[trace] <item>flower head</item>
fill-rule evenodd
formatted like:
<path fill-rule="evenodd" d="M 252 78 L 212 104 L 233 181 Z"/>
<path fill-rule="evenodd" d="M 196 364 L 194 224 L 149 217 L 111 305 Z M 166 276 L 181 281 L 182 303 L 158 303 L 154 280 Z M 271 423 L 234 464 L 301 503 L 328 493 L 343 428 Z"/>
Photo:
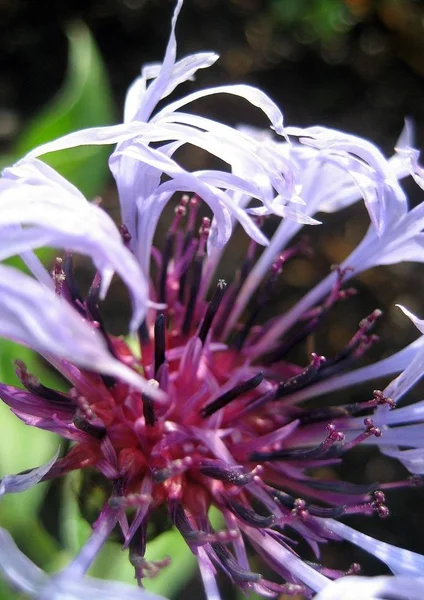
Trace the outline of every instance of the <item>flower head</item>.
<path fill-rule="evenodd" d="M 141 586 L 144 578 L 166 566 L 166 559 L 155 565 L 145 559 L 148 526 L 164 510 L 196 556 L 209 600 L 219 597 L 214 574 L 222 570 L 240 590 L 274 597 L 284 593 L 333 598 L 342 586 L 330 582 L 359 572 L 358 564 L 340 572 L 321 564 L 319 546 L 329 540 L 347 539 L 382 560 L 398 577 L 372 584 L 370 594 L 382 590 L 401 593 L 404 584 L 421 593 L 424 557 L 362 535 L 339 520 L 351 514 L 387 518 L 386 489 L 421 483 L 422 445 L 421 405 L 397 409 L 397 403 L 422 373 L 423 337 L 394 356 L 357 370 L 355 364 L 377 340 L 374 329 L 381 314 L 379 309 L 364 317 L 350 341 L 334 356 L 311 355 L 305 365 L 292 360 L 291 350 L 316 331 L 333 307 L 355 293 L 346 283 L 354 274 L 372 266 L 420 259 L 421 205 L 408 212 L 406 198 L 398 180 L 411 170 L 411 136 L 405 132 L 399 156 L 388 161 L 370 141 L 322 128 L 284 128 L 280 110 L 261 91 L 244 85 L 205 89 L 154 112 L 158 102 L 168 96 L 176 86 L 215 61 L 214 54 L 199 54 L 176 62 L 175 23 L 182 4 L 180 0 L 174 14 L 171 36 L 163 64 L 147 66 L 128 92 L 123 125 L 76 132 L 40 147 L 5 172 L 0 187 L 2 241 L 0 257 L 22 254 L 35 279 L 4 265 L 0 266 L 0 334 L 29 345 L 46 358 L 69 381 L 66 393 L 47 388 L 18 360 L 15 371 L 24 389 L 0 384 L 0 397 L 25 424 L 55 432 L 72 442 L 65 455 L 29 473 L 5 477 L 0 484 L 0 496 L 79 469 L 99 472 L 107 498 L 85 546 L 69 567 L 50 580 L 22 555 L 5 532 L 0 535 L 0 551 L 10 558 L 1 565 L 8 579 L 25 591 L 40 598 L 93 597 L 106 586 L 83 577 L 112 531 L 117 528 Z M 303 224 L 316 224 L 314 213 L 337 210 L 363 197 L 371 218 L 369 232 L 350 257 L 284 315 L 267 320 L 266 308 L 287 262 L 309 251 L 306 241 L 291 241 Z M 117 143 L 109 160 L 121 201 L 122 225 L 119 230 L 99 206 L 88 202 L 75 188 L 37 158 L 45 153 L 81 144 Z M 415 477 L 391 484 L 363 486 L 317 478 L 318 469 L 340 462 L 346 453 L 360 444 L 374 444 L 409 467 Z M 200 96 L 224 92 L 239 95 L 263 110 L 280 139 L 275 140 L 249 129 L 237 129 L 178 110 Z M 133 312 L 130 329 L 138 334 L 135 343 L 107 332 L 100 303 L 107 293 L 113 271 L 121 277 L 131 293 Z M 307 408 L 302 401 L 364 380 L 401 373 L 386 390 L 372 392 L 360 402 Z M 244 257 L 230 282 L 219 278 L 222 245 L 229 239 L 236 219 L 251 238 Z M 182 144 L 193 144 L 224 160 L 230 169 L 187 172 L 173 156 Z M 97 270 L 87 295 L 80 294 L 74 274 L 73 253 L 90 255 Z M 160 248 L 152 248 L 153 235 L 163 207 L 178 192 L 173 220 Z M 50 277 L 31 251 L 44 244 L 64 248 L 64 256 L 57 259 Z M 248 543 L 276 574 L 272 581 L 249 567 Z M 304 561 L 294 550 L 293 533 L 305 540 L 317 558 L 314 563 Z M 269 242 L 262 226 L 270 214 L 283 219 Z M 220 510 L 223 525 L 216 531 L 208 517 L 212 506 Z M 121 597 L 127 590 L 111 587 L 108 598 Z M 201 215 L 202 204 L 208 205 L 213 219 Z M 15 574 L 26 563 L 28 578 Z M 422 322 L 408 313 L 422 333 Z M 261 206 L 250 207 L 252 198 Z"/>

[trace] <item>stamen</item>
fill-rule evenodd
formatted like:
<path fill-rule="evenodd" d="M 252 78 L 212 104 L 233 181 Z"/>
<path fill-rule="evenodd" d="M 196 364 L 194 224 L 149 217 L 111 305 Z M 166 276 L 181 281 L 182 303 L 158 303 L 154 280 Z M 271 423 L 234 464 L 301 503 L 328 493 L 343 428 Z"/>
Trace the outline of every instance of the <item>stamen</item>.
<path fill-rule="evenodd" d="M 334 267 L 337 272 L 338 277 L 334 284 L 330 293 L 321 305 L 315 307 L 303 316 L 302 320 L 306 321 L 305 325 L 299 330 L 286 339 L 273 351 L 266 354 L 261 361 L 267 364 L 271 364 L 280 360 L 295 346 L 301 342 L 315 330 L 321 322 L 323 318 L 338 301 L 344 300 L 356 294 L 356 290 L 352 288 L 344 290 L 340 289 L 348 272 L 354 270 L 348 267 L 342 270 L 340 267 Z"/>
<path fill-rule="evenodd" d="M 382 315 L 382 311 L 377 309 L 360 322 L 358 330 L 343 350 L 336 356 L 325 364 L 320 374 L 320 378 L 328 377 L 334 374 L 334 372 L 339 370 L 341 363 L 346 363 L 351 357 L 356 359 L 363 355 L 365 351 L 369 348 L 371 344 L 378 340 L 378 337 L 374 336 L 368 336 L 367 334 L 374 325 L 377 319 Z"/>
<path fill-rule="evenodd" d="M 336 425 L 330 422 L 327 426 L 328 435 L 325 441 L 315 448 L 309 449 L 300 448 L 292 449 L 286 449 L 268 452 L 254 452 L 248 459 L 252 461 L 264 461 L 289 460 L 314 460 L 322 458 L 327 455 L 334 445 L 343 441 L 345 436 L 342 432 L 336 430 Z"/>
<path fill-rule="evenodd" d="M 226 482 L 239 487 L 242 487 L 246 485 L 251 481 L 253 477 L 252 473 L 246 472 L 245 468 L 241 465 L 229 466 L 219 464 L 215 464 L 211 460 L 209 464 L 203 461 L 199 468 L 200 472 L 210 478 Z"/>
<path fill-rule="evenodd" d="M 56 257 L 55 260 L 52 275 L 55 286 L 55 291 L 56 295 L 61 296 L 62 294 L 62 288 L 65 281 L 66 277 L 65 273 L 62 267 L 63 261 L 61 257 Z"/>
<path fill-rule="evenodd" d="M 242 504 L 231 498 L 224 497 L 223 500 L 228 509 L 236 515 L 238 519 L 253 527 L 260 528 L 267 528 L 271 526 L 274 522 L 274 515 L 264 516 L 257 513 L 252 509 Z"/>
<path fill-rule="evenodd" d="M 156 421 L 155 410 L 153 400 L 149 395 L 144 392 L 141 396 L 143 405 L 143 414 L 145 421 L 146 426 L 154 426 Z"/>
<path fill-rule="evenodd" d="M 263 372 L 260 372 L 244 382 L 237 385 L 223 394 L 219 397 L 201 409 L 201 416 L 205 418 L 210 416 L 220 409 L 226 406 L 235 399 L 259 386 L 264 378 Z"/>
<path fill-rule="evenodd" d="M 156 483 L 161 483 L 174 476 L 184 473 L 187 469 L 191 467 L 193 463 L 193 459 L 189 456 L 182 459 L 178 459 L 174 461 L 169 465 L 165 468 L 161 469 L 152 469 L 152 477 Z"/>
<path fill-rule="evenodd" d="M 65 277 L 65 283 L 71 299 L 74 305 L 79 312 L 83 314 L 83 307 L 84 303 L 83 298 L 80 291 L 75 279 L 73 268 L 73 255 L 69 252 L 65 252 L 65 257 L 63 263 L 63 270 Z"/>
<path fill-rule="evenodd" d="M 206 243 L 210 230 L 210 221 L 208 218 L 204 218 L 199 233 L 200 237 L 198 247 L 192 268 L 193 272 L 190 289 L 190 293 L 184 317 L 182 329 L 182 333 L 187 336 L 190 331 L 191 325 L 195 310 L 198 293 L 200 288 Z"/>
<path fill-rule="evenodd" d="M 301 389 L 315 378 L 319 370 L 326 361 L 325 357 L 312 353 L 312 362 L 299 374 L 289 378 L 287 380 L 280 382 L 276 391 L 275 400 L 279 399 Z"/>
<path fill-rule="evenodd" d="M 24 362 L 20 360 L 15 360 L 15 373 L 21 382 L 27 390 L 53 403 L 68 404 L 73 402 L 68 395 L 45 386 L 41 383 L 37 377 L 29 373 Z"/>
<path fill-rule="evenodd" d="M 119 229 L 124 245 L 128 248 L 131 241 L 132 237 L 126 225 L 122 223 L 119 227 Z"/>
<path fill-rule="evenodd" d="M 366 428 L 364 432 L 360 434 L 351 441 L 344 444 L 342 448 L 343 452 L 345 452 L 351 449 L 365 440 L 371 436 L 381 437 L 382 433 L 381 429 L 375 426 L 373 420 L 370 418 L 364 418 L 364 424 Z"/>
<path fill-rule="evenodd" d="M 373 492 L 373 501 L 363 503 L 359 505 L 354 506 L 350 506 L 346 508 L 346 514 L 352 515 L 353 514 L 366 514 L 372 512 L 376 512 L 380 518 L 385 519 L 391 514 L 388 508 L 385 504 L 386 499 L 384 494 L 381 490 L 377 490 Z"/>
<path fill-rule="evenodd" d="M 227 285 L 225 280 L 219 280 L 211 301 L 210 301 L 204 318 L 201 324 L 198 335 L 203 345 L 211 327 L 213 320 L 218 310 L 224 295 Z"/>
<path fill-rule="evenodd" d="M 103 439 L 107 433 L 107 431 L 105 427 L 94 425 L 90 423 L 82 416 L 77 414 L 73 418 L 73 423 L 76 428 L 99 440 Z"/>
<path fill-rule="evenodd" d="M 236 530 L 225 530 L 216 532 L 212 530 L 210 531 L 206 531 L 195 529 L 190 522 L 186 513 L 180 503 L 174 501 L 169 504 L 169 510 L 172 521 L 190 546 L 194 545 L 201 546 L 211 543 L 217 543 L 221 544 L 233 541 L 239 537 L 239 532 Z"/>
<path fill-rule="evenodd" d="M 148 329 L 146 321 L 144 320 L 139 327 L 137 333 L 137 335 L 139 342 L 141 348 L 149 345 L 150 343 L 150 338 Z"/>
<path fill-rule="evenodd" d="M 241 332 L 237 334 L 233 342 L 233 346 L 238 350 L 241 350 L 252 328 L 262 309 L 267 303 L 271 296 L 273 289 L 284 264 L 292 254 L 289 250 L 277 257 L 277 258 L 272 265 L 269 275 L 267 279 L 256 297 L 246 321 Z"/>
<path fill-rule="evenodd" d="M 212 547 L 221 565 L 224 569 L 234 580 L 237 583 L 243 587 L 246 584 L 260 581 L 262 578 L 260 574 L 249 571 L 241 567 L 226 547 L 222 544 L 214 543 Z"/>
<path fill-rule="evenodd" d="M 155 341 L 154 350 L 155 354 L 154 365 L 154 373 L 156 378 L 159 369 L 161 365 L 165 363 L 165 349 L 166 345 L 165 336 L 165 316 L 161 313 L 156 319 L 154 327 L 154 343 Z"/>
<path fill-rule="evenodd" d="M 295 499 L 287 493 L 272 489 L 269 492 L 275 501 L 289 509 L 297 511 L 301 510 L 305 511 L 304 517 L 307 513 L 312 516 L 327 518 L 338 518 L 346 513 L 347 507 L 344 505 L 336 507 L 323 507 L 307 503 L 302 499 Z"/>
<path fill-rule="evenodd" d="M 362 412 L 373 408 L 377 406 L 386 405 L 391 409 L 395 408 L 396 405 L 394 401 L 390 398 L 385 397 L 381 391 L 375 390 L 373 393 L 375 399 L 367 401 L 325 408 L 321 408 L 305 411 L 304 413 L 298 414 L 296 410 L 293 411 L 293 417 L 299 419 L 302 425 L 310 424 L 328 420 L 331 419 L 337 419 L 357 415 Z"/>

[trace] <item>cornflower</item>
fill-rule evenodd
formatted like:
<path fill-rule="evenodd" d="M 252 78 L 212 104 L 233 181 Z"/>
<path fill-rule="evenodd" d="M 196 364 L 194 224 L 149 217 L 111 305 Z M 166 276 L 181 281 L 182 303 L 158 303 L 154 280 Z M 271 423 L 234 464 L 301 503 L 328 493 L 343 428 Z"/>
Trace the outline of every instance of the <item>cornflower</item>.
<path fill-rule="evenodd" d="M 216 61 L 216 54 L 201 53 L 176 61 L 175 25 L 183 3 L 179 1 L 173 15 L 171 34 L 163 63 L 146 66 L 127 93 L 124 124 L 78 131 L 36 149 L 4 172 L 0 185 L 1 260 L 20 253 L 33 276 L 0 264 L 0 334 L 32 347 L 69 381 L 66 393 L 46 387 L 18 359 L 15 372 L 24 389 L 0 384 L 0 397 L 25 424 L 54 432 L 72 442 L 65 455 L 27 472 L 2 478 L 0 495 L 17 492 L 78 469 L 96 469 L 109 495 L 83 548 L 68 567 L 50 578 L 23 555 L 7 532 L 0 529 L 0 569 L 14 586 L 33 597 L 49 600 L 87 598 L 158 598 L 141 589 L 84 576 L 112 532 L 119 530 L 140 587 L 144 578 L 166 567 L 166 559 L 152 565 L 145 558 L 148 525 L 164 508 L 197 559 L 208 600 L 219 599 L 216 571 L 223 571 L 240 590 L 274 598 L 283 594 L 322 599 L 394 597 L 416 599 L 424 597 L 424 556 L 377 540 L 346 525 L 343 519 L 352 514 L 389 516 L 385 493 L 392 488 L 421 484 L 424 469 L 423 402 L 398 408 L 398 402 L 422 375 L 424 364 L 424 336 L 390 357 L 359 369 L 355 363 L 377 339 L 372 331 L 381 311 L 365 316 L 351 340 L 336 356 L 312 355 L 307 365 L 292 363 L 289 352 L 314 332 L 335 304 L 354 294 L 346 284 L 352 276 L 374 266 L 422 260 L 424 202 L 410 210 L 399 179 L 409 174 L 424 188 L 409 123 L 399 140 L 396 154 L 389 160 L 368 140 L 321 127 L 302 129 L 284 126 L 280 109 L 261 91 L 242 84 L 206 89 L 154 110 L 176 87 Z M 353 253 L 286 313 L 260 323 L 285 263 L 308 249 L 304 241 L 292 242 L 303 225 L 316 225 L 315 212 L 335 212 L 363 198 L 371 218 L 368 232 Z M 109 159 L 121 202 L 122 225 L 118 228 L 97 203 L 89 203 L 79 191 L 37 157 L 49 152 L 85 144 L 117 144 Z M 405 481 L 365 486 L 319 478 L 310 474 L 321 467 L 335 465 L 358 444 L 376 445 L 385 454 L 399 459 L 412 474 Z M 217 92 L 238 95 L 265 112 L 278 138 L 247 128 L 238 129 L 179 110 L 194 100 Z M 345 571 L 328 568 L 320 562 L 320 545 L 330 540 L 347 540 L 381 560 L 395 575 L 375 578 L 358 577 L 358 564 Z M 134 343 L 108 333 L 100 307 L 115 271 L 129 289 L 133 307 L 130 328 Z M 302 401 L 377 378 L 397 375 L 383 391 L 373 390 L 362 402 L 317 407 L 304 408 Z M 251 239 L 245 256 L 231 283 L 219 278 L 220 256 L 237 220 Z M 229 169 L 187 172 L 173 156 L 183 144 L 192 144 L 224 160 Z M 73 252 L 90 256 L 97 271 L 85 298 L 79 291 L 73 269 Z M 154 232 L 164 207 L 176 192 L 180 196 L 161 250 L 152 247 Z M 49 274 L 32 251 L 41 245 L 64 248 Z M 247 542 L 276 575 L 270 580 L 250 568 Z M 304 561 L 295 550 L 293 536 L 304 539 L 316 556 L 316 562 Z M 283 219 L 270 241 L 262 231 L 262 224 L 273 214 Z M 224 526 L 214 530 L 208 515 L 212 506 L 221 512 Z M 213 218 L 198 216 L 202 203 L 209 205 Z M 424 322 L 403 308 L 422 334 Z M 156 268 L 150 276 L 151 256 Z M 257 259 L 259 244 L 266 247 Z"/>

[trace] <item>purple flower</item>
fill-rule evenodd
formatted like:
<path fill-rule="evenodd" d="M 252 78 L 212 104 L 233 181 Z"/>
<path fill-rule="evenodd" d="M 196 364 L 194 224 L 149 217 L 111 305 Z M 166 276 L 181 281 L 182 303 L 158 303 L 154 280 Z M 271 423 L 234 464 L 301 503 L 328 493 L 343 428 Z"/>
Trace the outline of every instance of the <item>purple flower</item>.
<path fill-rule="evenodd" d="M 387 160 L 369 140 L 323 128 L 285 128 L 280 110 L 258 89 L 239 85 L 214 88 L 194 93 L 155 112 L 156 106 L 179 85 L 216 61 L 216 54 L 204 53 L 176 61 L 175 24 L 183 2 L 178 1 L 164 63 L 146 67 L 127 92 L 124 124 L 75 132 L 36 149 L 4 173 L 0 185 L 0 259 L 21 253 L 33 277 L 0 265 L 0 335 L 30 346 L 44 357 L 69 381 L 66 393 L 46 387 L 18 359 L 15 370 L 23 388 L 0 384 L 0 397 L 23 423 L 55 432 L 72 443 L 65 455 L 25 474 L 4 477 L 0 483 L 0 497 L 76 470 L 96 469 L 109 495 L 82 550 L 66 569 L 49 578 L 20 552 L 6 531 L 0 529 L 0 567 L 11 583 L 29 595 L 46 600 L 72 598 L 154 598 L 140 589 L 88 579 L 84 575 L 113 530 L 118 528 L 139 584 L 152 572 L 166 567 L 166 561 L 152 565 L 145 560 L 148 526 L 164 508 L 197 559 L 208 599 L 219 599 L 215 573 L 222 570 L 239 589 L 272 597 L 297 594 L 322 599 L 356 597 L 424 597 L 424 556 L 375 540 L 343 523 L 350 514 L 387 518 L 386 489 L 420 483 L 424 468 L 423 402 L 398 409 L 397 404 L 420 377 L 424 366 L 424 336 L 392 356 L 360 369 L 354 365 L 377 339 L 372 330 L 381 313 L 377 309 L 363 319 L 349 343 L 335 356 L 313 355 L 305 366 L 290 360 L 290 350 L 314 332 L 334 306 L 354 293 L 345 283 L 354 275 L 374 266 L 421 260 L 424 202 L 410 211 L 399 179 L 411 173 L 421 186 L 423 177 L 408 125 L 399 140 L 395 156 Z M 353 253 L 288 312 L 268 321 L 265 309 L 286 262 L 308 250 L 306 243 L 291 241 L 304 224 L 316 224 L 315 213 L 336 211 L 362 198 L 370 215 L 369 231 Z M 109 159 L 121 201 L 122 225 L 119 229 L 98 204 L 88 202 L 77 189 L 36 157 L 79 144 L 117 144 Z M 315 470 L 340 462 L 346 452 L 361 444 L 376 444 L 385 454 L 398 458 L 412 474 L 411 478 L 391 484 L 363 486 L 312 477 Z M 237 94 L 264 111 L 278 138 L 245 127 L 237 129 L 179 110 L 195 99 L 215 93 Z M 358 564 L 343 572 L 328 568 L 320 561 L 320 546 L 330 540 L 347 540 L 378 558 L 395 574 L 389 578 L 357 578 Z M 131 333 L 137 332 L 136 346 L 107 332 L 99 302 L 106 296 L 113 272 L 127 285 L 132 301 Z M 385 390 L 373 392 L 361 402 L 347 405 L 342 394 L 339 405 L 304 408 L 303 400 L 386 375 L 397 376 Z M 221 252 L 237 220 L 251 238 L 245 255 L 230 284 L 219 278 Z M 184 144 L 192 144 L 227 162 L 228 170 L 187 171 L 176 161 L 174 153 Z M 87 295 L 82 296 L 75 282 L 73 252 L 91 256 L 97 271 Z M 177 191 L 180 200 L 160 250 L 151 245 L 162 209 Z M 49 275 L 32 251 L 41 245 L 65 249 Z M 250 568 L 247 543 L 276 574 L 272 581 Z M 302 560 L 293 547 L 292 532 L 304 539 L 317 558 L 313 564 Z M 270 214 L 282 218 L 271 241 L 267 239 L 261 227 Z M 226 525 L 216 532 L 208 517 L 210 507 L 218 508 Z M 199 217 L 201 202 L 208 204 L 213 218 Z M 423 334 L 424 323 L 403 309 Z"/>

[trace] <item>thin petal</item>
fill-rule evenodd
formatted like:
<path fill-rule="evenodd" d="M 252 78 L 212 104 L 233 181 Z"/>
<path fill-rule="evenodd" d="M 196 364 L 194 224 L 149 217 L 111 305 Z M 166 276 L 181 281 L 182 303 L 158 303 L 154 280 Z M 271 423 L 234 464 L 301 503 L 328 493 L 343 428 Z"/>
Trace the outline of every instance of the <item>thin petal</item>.
<path fill-rule="evenodd" d="M 11 583 L 15 588 L 32 596 L 35 596 L 47 581 L 47 575 L 40 569 L 18 549 L 9 533 L 0 527 L 0 570 L 7 581 Z"/>
<path fill-rule="evenodd" d="M 134 311 L 131 327 L 135 330 L 144 317 L 148 292 L 146 280 L 132 254 L 125 246 L 118 230 L 110 217 L 99 207 L 86 201 L 80 192 L 51 168 L 38 160 L 23 160 L 5 171 L 5 176 L 0 182 L 0 228 L 4 227 L 0 244 L 0 259 L 27 252 L 31 249 L 43 246 L 61 247 L 91 256 L 103 277 L 102 296 L 106 293 L 108 280 L 113 271 L 117 272 L 128 286 L 133 301 Z M 25 226 L 23 230 L 15 230 L 21 226 Z"/>
<path fill-rule="evenodd" d="M 178 110 L 183 106 L 196 100 L 208 96 L 222 93 L 234 95 L 244 99 L 254 106 L 260 109 L 267 116 L 271 123 L 273 129 L 280 135 L 285 136 L 285 131 L 283 125 L 283 115 L 278 107 L 267 95 L 257 88 L 242 84 L 221 86 L 211 88 L 207 88 L 193 93 L 168 105 L 158 113 L 155 116 L 153 120 L 158 121 L 164 115 Z"/>
<path fill-rule="evenodd" d="M 315 600 L 369 600 L 389 597 L 395 600 L 421 600 L 424 596 L 424 577 L 418 578 L 381 576 L 377 577 L 364 577 L 351 576 L 341 578 L 331 583 L 315 597 Z"/>
<path fill-rule="evenodd" d="M 421 577 L 424 570 L 424 556 L 384 542 L 375 539 L 333 519 L 320 519 L 320 522 L 324 523 L 331 533 L 335 533 L 344 539 L 356 545 L 374 556 L 386 564 L 395 574 Z"/>
<path fill-rule="evenodd" d="M 67 303 L 59 299 L 53 292 L 23 273 L 11 267 L 0 265 L 0 336 L 9 338 L 29 346 L 44 355 L 67 360 L 82 367 L 105 374 L 115 375 L 143 392 L 146 388 L 148 382 L 128 367 L 118 361 L 108 352 L 105 341 L 99 333 L 91 326 Z"/>
<path fill-rule="evenodd" d="M 50 461 L 39 467 L 32 469 L 27 472 L 14 475 L 7 475 L 0 480 L 0 497 L 6 493 L 17 493 L 22 492 L 36 485 L 50 470 L 53 465 L 56 461 L 60 451 L 59 447 L 55 454 Z"/>

